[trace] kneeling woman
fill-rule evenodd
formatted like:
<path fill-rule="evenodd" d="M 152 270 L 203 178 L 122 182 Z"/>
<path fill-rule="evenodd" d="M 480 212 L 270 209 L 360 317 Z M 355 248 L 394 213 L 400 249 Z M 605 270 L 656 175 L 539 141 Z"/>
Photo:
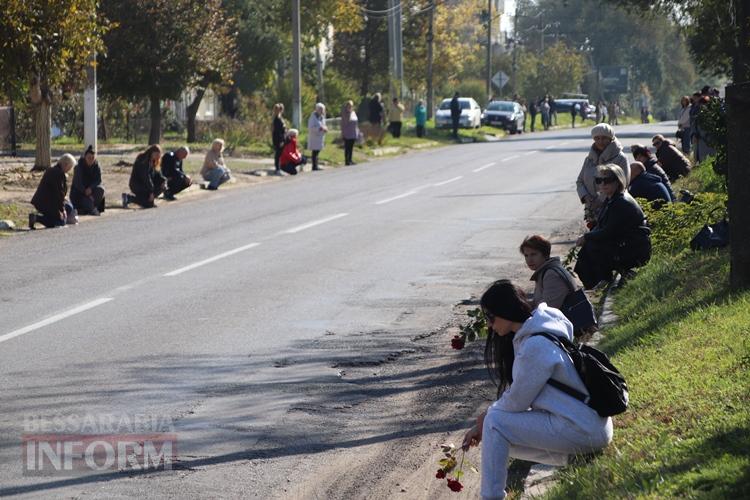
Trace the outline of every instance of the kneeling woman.
<path fill-rule="evenodd" d="M 552 378 L 583 393 L 589 394 L 569 356 L 546 337 L 531 335 L 542 332 L 573 340 L 573 326 L 560 311 L 542 304 L 532 310 L 522 291 L 507 280 L 501 280 L 492 284 L 481 298 L 481 306 L 486 316 L 490 330 L 485 349 L 485 362 L 493 380 L 498 386 L 499 398 L 477 420 L 477 424 L 465 434 L 463 444 L 464 448 L 482 443 L 481 495 L 483 499 L 503 499 L 506 495 L 505 490 L 509 457 L 554 465 L 565 465 L 571 455 L 594 452 L 606 447 L 611 440 L 613 431 L 611 418 L 600 417 L 596 411 L 577 399 L 549 385 L 547 381 Z"/>
<path fill-rule="evenodd" d="M 586 288 L 590 289 L 602 281 L 609 282 L 613 277 L 613 271 L 617 271 L 624 279 L 631 274 L 633 268 L 641 266 L 649 261 L 651 254 L 650 231 L 642 209 L 635 199 L 625 192 L 627 183 L 623 170 L 617 165 L 610 164 L 598 166 L 595 181 L 600 193 L 606 197 L 604 205 L 599 213 L 596 225 L 594 229 L 578 238 L 577 245 L 582 246 L 574 270 Z"/>

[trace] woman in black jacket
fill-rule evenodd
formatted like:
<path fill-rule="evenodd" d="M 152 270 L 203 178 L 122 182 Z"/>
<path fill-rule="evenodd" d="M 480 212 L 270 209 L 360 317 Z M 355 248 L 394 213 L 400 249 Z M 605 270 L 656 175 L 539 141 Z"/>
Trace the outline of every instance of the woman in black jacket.
<path fill-rule="evenodd" d="M 601 194 L 606 197 L 605 203 L 599 214 L 595 229 L 578 238 L 577 245 L 582 247 L 574 270 L 588 290 L 603 281 L 608 282 L 612 280 L 614 270 L 624 278 L 632 274 L 632 268 L 644 265 L 649 261 L 651 253 L 650 231 L 643 211 L 634 198 L 625 192 L 626 181 L 622 168 L 613 164 L 598 166 L 595 181 Z"/>
<path fill-rule="evenodd" d="M 274 105 L 273 112 L 272 140 L 275 152 L 274 162 L 275 166 L 275 171 L 278 175 L 280 172 L 280 158 L 285 145 L 286 127 L 283 117 L 284 107 L 283 103 L 278 103 Z"/>
<path fill-rule="evenodd" d="M 70 200 L 73 205 L 81 215 L 92 215 L 97 216 L 104 211 L 105 201 L 105 192 L 102 182 L 102 176 L 100 167 L 96 158 L 96 154 L 92 145 L 89 145 L 84 154 L 79 160 L 75 168 L 70 193 Z"/>
<path fill-rule="evenodd" d="M 122 198 L 123 208 L 127 208 L 130 203 L 135 203 L 144 208 L 151 208 L 155 207 L 154 201 L 164 190 L 166 180 L 161 174 L 159 170 L 159 166 L 162 154 L 161 148 L 157 143 L 150 146 L 142 153 L 137 156 L 132 168 L 129 186 L 133 194 L 123 193 Z"/>

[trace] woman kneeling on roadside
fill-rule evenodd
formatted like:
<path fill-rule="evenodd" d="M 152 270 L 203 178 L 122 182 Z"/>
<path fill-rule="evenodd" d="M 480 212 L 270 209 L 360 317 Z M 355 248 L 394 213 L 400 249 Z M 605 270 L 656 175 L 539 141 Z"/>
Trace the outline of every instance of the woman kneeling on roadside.
<path fill-rule="evenodd" d="M 533 310 L 520 289 L 507 280 L 501 280 L 492 284 L 480 300 L 490 330 L 485 349 L 485 362 L 491 377 L 498 387 L 499 398 L 477 418 L 477 423 L 465 435 L 462 447 L 476 446 L 482 440 L 481 498 L 486 499 L 504 499 L 509 457 L 553 465 L 566 465 L 571 455 L 591 453 L 605 448 L 612 439 L 613 428 L 611 418 L 600 417 L 596 411 L 577 399 L 549 385 L 547 381 L 552 378 L 583 393 L 589 394 L 569 356 L 546 337 L 532 334 L 544 332 L 573 341 L 573 326 L 560 311 L 543 303 Z"/>
<path fill-rule="evenodd" d="M 650 260 L 651 252 L 650 229 L 647 224 L 644 213 L 638 202 L 626 192 L 627 181 L 623 170 L 617 165 L 609 164 L 598 166 L 595 181 L 600 193 L 605 197 L 605 203 L 599 214 L 595 228 L 579 237 L 576 244 L 581 247 L 574 270 L 587 289 L 612 281 L 614 270 L 622 276 L 618 287 L 633 274 L 633 268 L 644 265 Z"/>
<path fill-rule="evenodd" d="M 573 276 L 562 264 L 559 257 L 550 257 L 551 249 L 551 243 L 545 238 L 539 235 L 533 235 L 525 238 L 520 247 L 520 252 L 524 256 L 527 267 L 534 272 L 529 280 L 535 281 L 535 288 L 531 304 L 535 307 L 544 301 L 548 306 L 560 309 L 567 295 L 581 287 Z"/>

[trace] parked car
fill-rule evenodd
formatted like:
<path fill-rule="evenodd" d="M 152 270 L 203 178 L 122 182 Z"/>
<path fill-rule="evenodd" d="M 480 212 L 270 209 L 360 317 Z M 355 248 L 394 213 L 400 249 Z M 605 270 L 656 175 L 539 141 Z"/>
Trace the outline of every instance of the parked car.
<path fill-rule="evenodd" d="M 498 126 L 513 134 L 523 131 L 524 113 L 519 103 L 511 101 L 491 101 L 482 114 L 481 118 L 483 124 L 488 125 Z"/>
<path fill-rule="evenodd" d="M 573 106 L 579 104 L 582 111 L 581 115 L 585 119 L 594 119 L 596 112 L 596 108 L 586 99 L 554 99 L 555 110 L 559 113 L 570 113 Z"/>
<path fill-rule="evenodd" d="M 460 128 L 479 128 L 481 125 L 481 109 L 477 103 L 473 98 L 467 98 L 459 97 L 459 103 L 461 107 L 461 114 L 459 124 Z M 435 128 L 452 128 L 451 112 L 450 107 L 452 98 L 447 98 L 442 101 L 435 115 Z"/>

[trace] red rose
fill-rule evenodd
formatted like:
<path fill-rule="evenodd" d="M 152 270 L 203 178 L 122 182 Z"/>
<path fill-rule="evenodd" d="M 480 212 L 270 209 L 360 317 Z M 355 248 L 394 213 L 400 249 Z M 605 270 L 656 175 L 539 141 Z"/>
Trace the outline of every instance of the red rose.
<path fill-rule="evenodd" d="M 436 474 L 435 477 L 438 479 L 442 479 L 446 477 L 446 473 L 443 469 L 439 469 Z"/>
<path fill-rule="evenodd" d="M 459 492 L 462 490 L 463 486 L 458 480 L 454 480 L 448 479 L 447 481 L 449 489 L 450 489 L 455 492 Z"/>
<path fill-rule="evenodd" d="M 451 341 L 451 345 L 453 349 L 458 350 L 460 350 L 464 348 L 465 342 L 465 337 L 464 337 L 460 335 L 455 335 Z"/>

